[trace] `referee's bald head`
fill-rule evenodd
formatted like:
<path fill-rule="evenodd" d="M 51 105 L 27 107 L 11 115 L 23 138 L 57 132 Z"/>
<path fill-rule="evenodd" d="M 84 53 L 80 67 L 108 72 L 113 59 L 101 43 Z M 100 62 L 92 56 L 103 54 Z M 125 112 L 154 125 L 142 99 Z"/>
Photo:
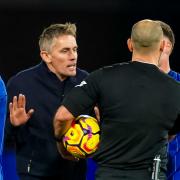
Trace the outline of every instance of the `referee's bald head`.
<path fill-rule="evenodd" d="M 131 39 L 134 45 L 134 48 L 137 50 L 143 49 L 146 50 L 147 48 L 148 52 L 150 50 L 156 49 L 159 45 L 163 37 L 163 32 L 161 27 L 159 23 L 155 21 L 149 19 L 145 19 L 140 21 L 133 25 L 131 33 Z"/>

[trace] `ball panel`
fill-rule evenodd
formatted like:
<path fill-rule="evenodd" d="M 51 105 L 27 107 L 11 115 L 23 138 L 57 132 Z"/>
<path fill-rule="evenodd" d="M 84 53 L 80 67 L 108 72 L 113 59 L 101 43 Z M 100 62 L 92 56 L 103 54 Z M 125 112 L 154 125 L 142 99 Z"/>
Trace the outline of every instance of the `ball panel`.
<path fill-rule="evenodd" d="M 80 147 L 88 154 L 94 153 L 97 149 L 99 144 L 100 139 L 98 138 L 100 138 L 99 134 L 94 135 L 90 134 L 86 134 L 88 135 L 83 136 L 82 141 Z"/>
<path fill-rule="evenodd" d="M 88 118 L 87 118 L 84 120 L 80 121 L 80 123 L 81 123 L 83 128 L 90 130 L 90 132 L 95 134 L 96 133 L 100 131 L 99 124 L 98 126 L 97 120 L 91 117 Z"/>
<path fill-rule="evenodd" d="M 75 146 L 67 145 L 67 151 L 69 152 L 74 156 L 78 158 L 85 158 L 86 157 L 86 153 L 80 150 L 79 147 Z"/>
<path fill-rule="evenodd" d="M 63 141 L 64 143 L 67 142 L 67 144 L 76 145 L 80 143 L 81 139 L 82 138 L 84 133 L 83 132 L 79 124 L 74 124 L 66 133 L 64 137 L 63 136 Z"/>

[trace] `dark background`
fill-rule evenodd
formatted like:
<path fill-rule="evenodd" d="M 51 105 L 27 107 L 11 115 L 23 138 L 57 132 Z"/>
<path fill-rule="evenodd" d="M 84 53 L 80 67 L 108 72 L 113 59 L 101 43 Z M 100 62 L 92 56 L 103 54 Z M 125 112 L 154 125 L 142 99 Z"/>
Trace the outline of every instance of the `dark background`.
<path fill-rule="evenodd" d="M 174 31 L 176 40 L 175 48 L 171 57 L 171 68 L 180 72 L 180 53 L 178 52 L 180 48 L 179 13 L 180 9 L 179 6 L 172 1 L 163 1 L 153 0 L 149 1 L 119 0 L 0 0 L 0 69 L 1 75 L 5 82 L 13 75 L 23 69 L 34 65 L 40 62 L 38 42 L 38 39 L 43 29 L 53 23 L 62 23 L 69 22 L 76 23 L 78 30 L 78 35 L 77 40 L 79 48 L 79 58 L 78 63 L 80 67 L 90 72 L 97 68 L 114 63 L 130 60 L 131 55 L 128 51 L 126 44 L 126 42 L 130 34 L 131 28 L 136 21 L 147 18 L 163 20 L 171 26 Z"/>

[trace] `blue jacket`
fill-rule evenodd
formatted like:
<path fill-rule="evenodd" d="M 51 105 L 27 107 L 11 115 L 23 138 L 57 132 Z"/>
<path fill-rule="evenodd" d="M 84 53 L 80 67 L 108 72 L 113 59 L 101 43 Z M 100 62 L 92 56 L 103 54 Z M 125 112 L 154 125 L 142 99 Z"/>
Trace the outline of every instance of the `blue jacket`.
<path fill-rule="evenodd" d="M 3 150 L 4 138 L 4 128 L 6 116 L 6 112 L 7 100 L 7 95 L 5 86 L 3 81 L 0 76 L 0 180 L 4 179 L 3 178 L 2 167 L 2 154 Z"/>
<path fill-rule="evenodd" d="M 168 154 L 169 158 L 168 156 L 168 180 L 180 180 L 180 133 L 178 133 L 174 139 L 169 143 Z M 180 81 L 180 74 L 176 72 L 171 70 L 168 74 L 169 75 L 174 79 L 178 81 Z"/>

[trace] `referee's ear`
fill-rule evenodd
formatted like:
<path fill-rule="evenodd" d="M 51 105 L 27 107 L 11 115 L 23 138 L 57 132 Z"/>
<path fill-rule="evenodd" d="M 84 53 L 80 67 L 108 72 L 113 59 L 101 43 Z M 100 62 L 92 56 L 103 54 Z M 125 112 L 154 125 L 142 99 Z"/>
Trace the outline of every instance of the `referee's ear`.
<path fill-rule="evenodd" d="M 132 40 L 129 38 L 127 41 L 127 45 L 130 52 L 133 52 Z"/>

